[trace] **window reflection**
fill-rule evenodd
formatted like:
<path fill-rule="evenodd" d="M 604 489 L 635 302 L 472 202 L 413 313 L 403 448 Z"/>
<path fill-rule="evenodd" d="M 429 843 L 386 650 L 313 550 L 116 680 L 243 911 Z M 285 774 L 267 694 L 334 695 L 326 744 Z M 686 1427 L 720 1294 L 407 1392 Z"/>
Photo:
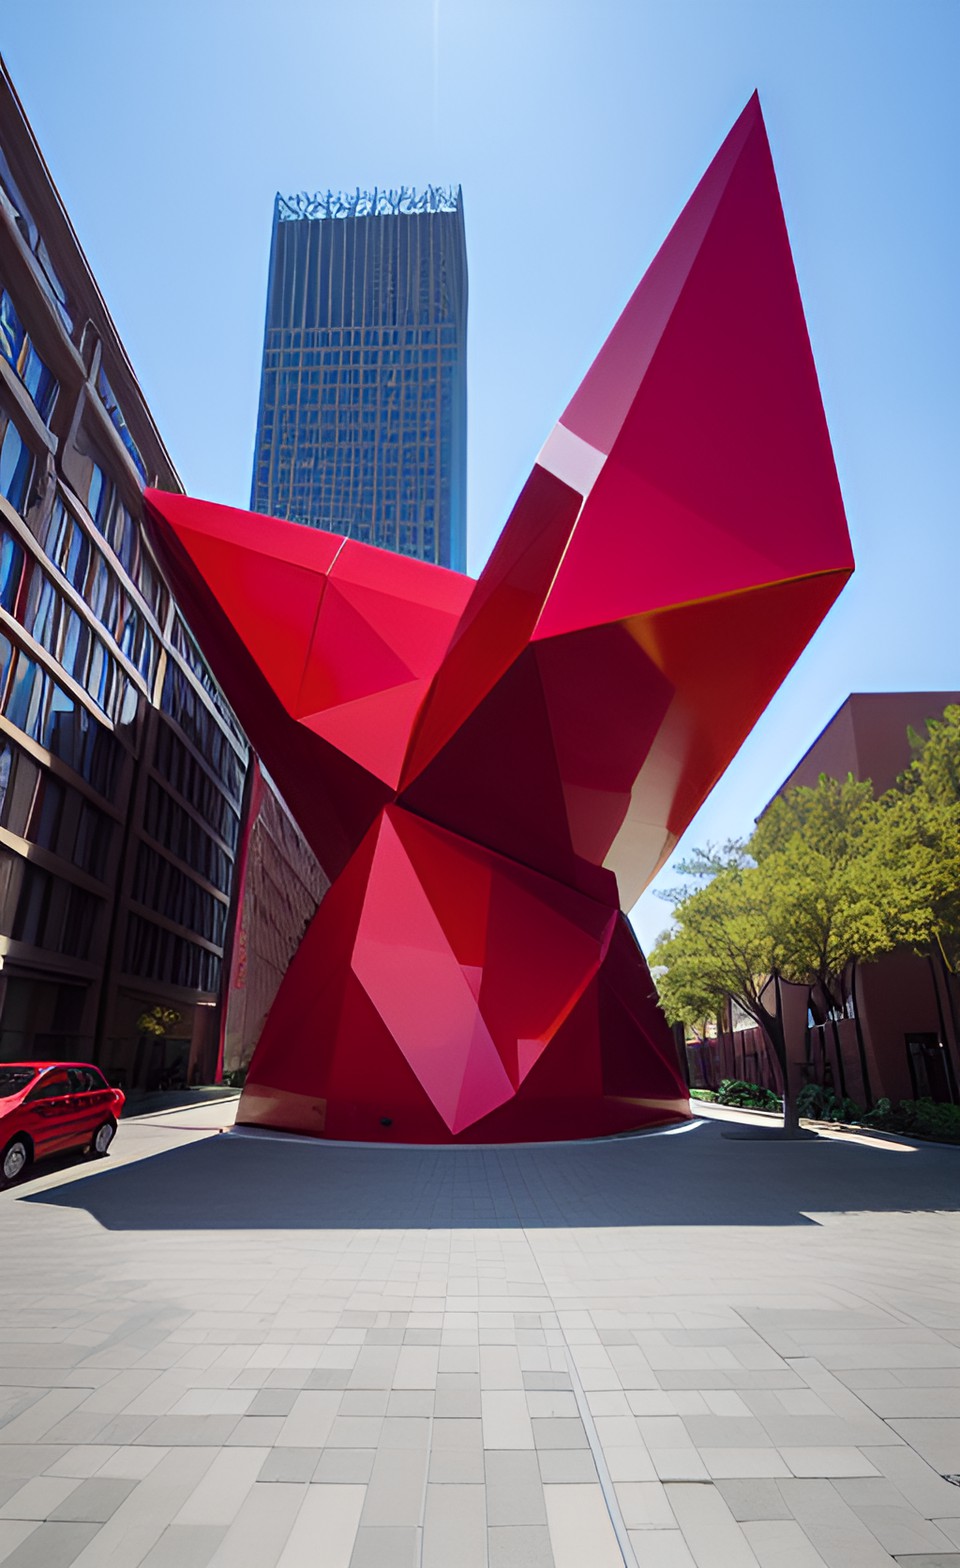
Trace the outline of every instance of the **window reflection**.
<path fill-rule="evenodd" d="M 23 441 L 14 423 L 8 420 L 0 438 L 0 492 L 18 512 L 24 512 L 33 469 L 33 457 Z M 0 428 L 4 417 L 0 414 Z"/>
<path fill-rule="evenodd" d="M 27 389 L 43 421 L 48 424 L 60 386 L 49 368 L 36 351 L 21 322 L 8 292 L 3 289 L 0 293 L 0 353 L 10 364 Z"/>

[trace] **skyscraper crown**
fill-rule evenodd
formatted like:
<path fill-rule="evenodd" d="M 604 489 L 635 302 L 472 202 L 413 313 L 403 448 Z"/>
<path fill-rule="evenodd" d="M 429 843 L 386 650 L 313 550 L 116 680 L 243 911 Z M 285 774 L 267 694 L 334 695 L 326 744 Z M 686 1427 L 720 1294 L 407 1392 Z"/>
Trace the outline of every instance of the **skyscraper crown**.
<path fill-rule="evenodd" d="M 353 192 L 304 192 L 286 196 L 276 193 L 276 211 L 279 222 L 307 219 L 340 218 L 458 212 L 462 201 L 461 187 L 428 185 L 419 194 L 414 187 L 401 186 L 397 189 L 374 188 L 370 191 L 362 191 L 359 187 Z"/>

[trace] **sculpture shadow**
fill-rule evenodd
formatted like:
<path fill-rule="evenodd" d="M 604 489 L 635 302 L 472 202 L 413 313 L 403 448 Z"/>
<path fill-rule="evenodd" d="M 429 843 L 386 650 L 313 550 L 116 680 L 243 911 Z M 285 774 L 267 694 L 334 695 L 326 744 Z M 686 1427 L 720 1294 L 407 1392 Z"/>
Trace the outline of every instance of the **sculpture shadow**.
<path fill-rule="evenodd" d="M 824 1139 L 797 1143 L 723 1140 L 719 1124 L 696 1123 L 666 1134 L 579 1144 L 489 1148 L 355 1147 L 285 1138 L 227 1134 L 179 1147 L 40 1192 L 24 1194 L 19 1201 L 87 1211 L 103 1228 L 114 1231 L 233 1231 L 681 1226 L 785 1226 L 814 1224 L 818 1213 L 960 1210 L 960 1155 L 952 1148 L 875 1147 Z"/>

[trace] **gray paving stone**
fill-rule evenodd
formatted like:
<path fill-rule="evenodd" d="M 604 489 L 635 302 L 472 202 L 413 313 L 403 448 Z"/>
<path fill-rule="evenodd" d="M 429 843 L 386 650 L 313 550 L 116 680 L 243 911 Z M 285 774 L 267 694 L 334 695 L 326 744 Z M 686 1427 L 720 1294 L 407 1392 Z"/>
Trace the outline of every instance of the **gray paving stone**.
<path fill-rule="evenodd" d="M 226 1534 L 226 1526 L 194 1525 L 170 1525 L 146 1557 L 142 1559 L 142 1568 L 207 1568 Z"/>
<path fill-rule="evenodd" d="M 394 1448 L 398 1447 L 426 1449 L 430 1441 L 431 1431 L 431 1423 L 427 1418 L 388 1416 L 382 1423 L 380 1438 L 380 1445 L 385 1448 Z"/>
<path fill-rule="evenodd" d="M 247 1414 L 251 1417 L 267 1417 L 286 1416 L 292 1408 L 296 1397 L 296 1390 L 276 1389 L 264 1389 L 256 1394 L 249 1407 Z"/>
<path fill-rule="evenodd" d="M 371 1476 L 376 1450 L 326 1448 L 322 1452 L 311 1480 L 318 1483 L 351 1484 L 366 1484 Z"/>
<path fill-rule="evenodd" d="M 323 1451 L 317 1448 L 276 1447 L 271 1449 L 261 1466 L 256 1479 L 261 1482 L 308 1482 L 312 1480 Z"/>
<path fill-rule="evenodd" d="M 389 1396 L 387 1389 L 373 1390 L 356 1389 L 345 1391 L 340 1402 L 339 1416 L 364 1416 L 381 1417 L 386 1416 Z"/>
<path fill-rule="evenodd" d="M 312 1390 L 325 1390 L 346 1389 L 350 1382 L 350 1369 L 336 1368 L 319 1368 L 309 1373 L 303 1385 L 304 1388 Z"/>
<path fill-rule="evenodd" d="M 466 1418 L 446 1419 L 434 1419 L 431 1428 L 430 1439 L 433 1449 L 454 1448 L 468 1448 L 481 1450 L 483 1446 L 481 1421 Z"/>
<path fill-rule="evenodd" d="M 426 1448 L 380 1449 L 375 1455 L 360 1522 L 365 1526 L 420 1526 L 428 1458 Z"/>
<path fill-rule="evenodd" d="M 482 1484 L 484 1480 L 484 1458 L 483 1451 L 478 1449 L 449 1449 L 432 1449 L 429 1458 L 429 1479 L 431 1483 L 446 1484 L 466 1484 L 475 1483 Z"/>
<path fill-rule="evenodd" d="M 541 1449 L 536 1452 L 542 1481 L 546 1484 L 579 1484 L 595 1483 L 597 1479 L 597 1470 L 592 1452 L 588 1449 Z M 643 1451 L 638 1449 L 637 1453 L 643 1457 Z M 651 1477 L 653 1472 L 650 1466 Z"/>
<path fill-rule="evenodd" d="M 307 1487 L 288 1483 L 269 1484 L 255 1483 L 211 1559 L 211 1568 L 272 1568 L 279 1558 L 307 1492 Z"/>
<path fill-rule="evenodd" d="M 463 1417 L 479 1418 L 481 1414 L 481 1398 L 479 1389 L 444 1389 L 438 1388 L 435 1395 L 434 1414 L 440 1417 L 458 1418 Z"/>
<path fill-rule="evenodd" d="M 9 1448 L 0 1447 L 0 1480 L 14 1479 L 20 1483 L 46 1471 L 69 1452 L 69 1447 L 42 1444 L 32 1445 L 24 1444 Z"/>
<path fill-rule="evenodd" d="M 422 1541 L 422 1568 L 448 1568 L 454 1563 L 460 1568 L 487 1568 L 487 1544 L 483 1485 L 427 1485 Z"/>
<path fill-rule="evenodd" d="M 138 1442 L 150 1423 L 150 1417 L 123 1414 L 108 1421 L 101 1427 L 97 1437 L 98 1444 L 110 1446 L 123 1446 Z"/>
<path fill-rule="evenodd" d="M 578 1417 L 560 1417 L 558 1418 L 533 1418 L 531 1423 L 533 1431 L 534 1443 L 537 1449 L 576 1449 L 589 1447 L 583 1423 Z"/>
<path fill-rule="evenodd" d="M 489 1529 L 488 1534 L 489 1568 L 555 1568 L 554 1559 L 548 1529 L 536 1526 L 506 1526 Z"/>
<path fill-rule="evenodd" d="M 389 1393 L 387 1405 L 387 1415 L 392 1418 L 397 1417 L 409 1418 L 413 1417 L 428 1418 L 433 1414 L 434 1406 L 435 1392 L 428 1389 L 421 1390 L 411 1389 L 394 1389 Z"/>
<path fill-rule="evenodd" d="M 714 1484 L 736 1520 L 743 1521 L 789 1519 L 792 1515 L 774 1479 L 717 1479 Z"/>
<path fill-rule="evenodd" d="M 45 1522 L 40 1524 L 3 1560 L 5 1568 L 71 1568 L 80 1554 L 96 1537 L 100 1528 L 98 1524 Z"/>
<path fill-rule="evenodd" d="M 241 1416 L 226 1439 L 227 1445 L 235 1447 L 242 1446 L 260 1448 L 268 1447 L 277 1442 L 285 1420 L 284 1416 Z"/>
<path fill-rule="evenodd" d="M 535 1525 L 545 1526 L 547 1522 L 540 1469 L 536 1453 L 530 1450 L 487 1450 L 484 1456 L 485 1464 L 487 1520 L 490 1527 Z"/>
<path fill-rule="evenodd" d="M 418 1529 L 402 1527 L 367 1527 L 360 1525 L 348 1568 L 418 1568 L 420 1547 Z"/>
<path fill-rule="evenodd" d="M 118 1480 L 131 1491 L 89 1541 L 76 1535 L 77 1568 L 208 1568 L 309 1568 L 326 1520 L 346 1564 L 377 1456 L 387 1456 L 372 1493 L 396 1523 L 365 1520 L 355 1548 L 380 1567 L 393 1555 L 440 1563 L 456 1549 L 454 1520 L 489 1490 L 489 1565 L 551 1562 L 544 1501 L 560 1568 L 597 1568 L 611 1542 L 586 1539 L 601 1494 L 590 1448 L 543 1447 L 580 1423 L 571 1400 L 567 1355 L 575 1361 L 644 1568 L 726 1568 L 727 1560 L 761 1568 L 873 1568 L 892 1559 L 960 1555 L 960 1495 L 933 1466 L 957 1439 L 948 1389 L 960 1388 L 954 1150 L 891 1153 L 840 1143 L 797 1148 L 722 1143 L 714 1126 L 684 1136 L 526 1150 L 366 1150 L 157 1132 L 169 1141 L 163 1184 L 135 1162 L 0 1202 L 0 1494 L 39 1478 L 78 1490 Z M 57 1525 L 0 1519 L 0 1561 Z M 696 1556 L 656 1506 L 667 1479 Z M 772 1483 L 779 1449 L 815 1479 Z M 390 1459 L 419 1467 L 407 1490 L 390 1476 Z M 334 1422 L 339 1436 L 378 1447 L 330 1447 Z M 69 1498 L 49 1493 L 48 1514 Z M 484 1471 L 484 1430 L 493 1464 Z"/>
<path fill-rule="evenodd" d="M 383 1418 L 372 1416 L 339 1416 L 334 1419 L 326 1440 L 331 1446 L 343 1448 L 352 1447 L 367 1448 L 376 1447 L 380 1440 L 382 1430 L 386 1423 Z"/>
<path fill-rule="evenodd" d="M 134 1443 L 152 1446 L 175 1447 L 218 1447 L 227 1442 L 239 1419 L 235 1415 L 222 1416 L 165 1416 L 152 1421 L 133 1439 Z"/>
<path fill-rule="evenodd" d="M 90 1478 L 82 1481 L 48 1516 L 49 1520 L 82 1523 L 105 1523 L 135 1487 L 136 1482 L 127 1480 Z"/>

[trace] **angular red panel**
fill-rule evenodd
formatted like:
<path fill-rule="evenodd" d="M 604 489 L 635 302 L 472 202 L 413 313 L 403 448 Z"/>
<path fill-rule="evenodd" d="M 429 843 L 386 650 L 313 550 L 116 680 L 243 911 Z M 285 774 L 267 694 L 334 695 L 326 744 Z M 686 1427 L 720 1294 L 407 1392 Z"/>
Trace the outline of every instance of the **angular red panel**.
<path fill-rule="evenodd" d="M 149 491 L 148 504 L 174 589 L 237 713 L 333 880 L 265 1021 L 238 1119 L 327 1137 L 408 1142 L 474 1142 L 596 1136 L 688 1115 L 686 1090 L 645 962 L 623 914 L 659 867 L 835 598 L 853 566 L 843 510 L 759 103 L 754 97 L 729 135 L 543 449 L 479 582 L 301 527 Z"/>

